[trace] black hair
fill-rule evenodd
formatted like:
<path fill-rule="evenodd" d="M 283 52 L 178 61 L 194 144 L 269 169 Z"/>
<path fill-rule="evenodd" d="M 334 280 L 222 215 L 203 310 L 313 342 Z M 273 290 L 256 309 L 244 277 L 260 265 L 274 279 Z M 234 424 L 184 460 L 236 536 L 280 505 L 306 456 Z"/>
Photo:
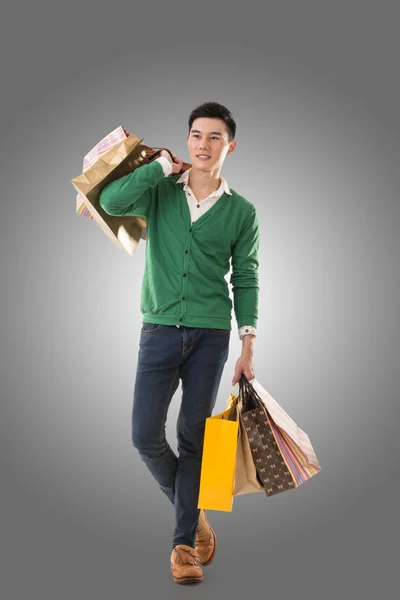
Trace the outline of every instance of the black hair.
<path fill-rule="evenodd" d="M 188 123 L 189 129 L 189 133 L 190 135 L 190 130 L 195 119 L 200 118 L 217 118 L 221 120 L 225 123 L 227 129 L 229 144 L 234 140 L 236 133 L 236 124 L 230 111 L 223 105 L 216 102 L 206 102 L 194 109 L 190 114 Z"/>

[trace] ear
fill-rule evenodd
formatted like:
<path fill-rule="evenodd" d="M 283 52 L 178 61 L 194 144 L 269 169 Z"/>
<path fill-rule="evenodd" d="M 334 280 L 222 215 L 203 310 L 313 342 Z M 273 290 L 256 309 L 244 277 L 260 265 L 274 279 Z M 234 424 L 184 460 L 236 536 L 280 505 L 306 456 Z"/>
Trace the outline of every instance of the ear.
<path fill-rule="evenodd" d="M 236 142 L 237 141 L 233 140 L 230 145 L 228 150 L 227 155 L 231 154 L 235 149 L 236 147 Z"/>

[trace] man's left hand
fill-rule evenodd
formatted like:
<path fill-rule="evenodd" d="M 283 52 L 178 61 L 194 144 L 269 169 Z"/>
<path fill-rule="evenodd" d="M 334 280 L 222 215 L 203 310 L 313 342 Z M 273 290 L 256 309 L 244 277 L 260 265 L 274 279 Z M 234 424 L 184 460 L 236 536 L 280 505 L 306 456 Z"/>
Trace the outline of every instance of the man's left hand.
<path fill-rule="evenodd" d="M 236 362 L 234 376 L 232 382 L 233 387 L 239 380 L 242 374 L 243 373 L 249 381 L 255 377 L 252 361 L 252 356 L 248 354 L 242 354 Z"/>

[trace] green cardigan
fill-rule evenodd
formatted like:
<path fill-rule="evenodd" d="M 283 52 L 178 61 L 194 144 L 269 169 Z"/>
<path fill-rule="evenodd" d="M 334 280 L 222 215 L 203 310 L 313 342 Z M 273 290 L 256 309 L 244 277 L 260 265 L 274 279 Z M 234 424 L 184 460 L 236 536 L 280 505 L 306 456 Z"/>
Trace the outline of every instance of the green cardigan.
<path fill-rule="evenodd" d="M 259 287 L 258 279 L 259 222 L 255 206 L 230 187 L 231 195 L 224 192 L 214 205 L 192 224 L 190 213 L 182 183 L 176 183 L 181 174 L 175 174 L 165 177 L 160 161 L 153 161 L 137 168 L 133 172 L 106 185 L 101 192 L 99 200 L 101 206 L 109 215 L 124 216 L 130 215 L 143 217 L 147 224 L 146 257 L 141 294 L 142 321 L 168 325 L 184 325 L 189 327 L 231 329 L 232 304 L 225 275 L 231 270 L 229 261 L 232 256 L 232 272 L 230 278 L 233 295 L 233 306 L 238 327 L 249 324 L 257 328 Z"/>

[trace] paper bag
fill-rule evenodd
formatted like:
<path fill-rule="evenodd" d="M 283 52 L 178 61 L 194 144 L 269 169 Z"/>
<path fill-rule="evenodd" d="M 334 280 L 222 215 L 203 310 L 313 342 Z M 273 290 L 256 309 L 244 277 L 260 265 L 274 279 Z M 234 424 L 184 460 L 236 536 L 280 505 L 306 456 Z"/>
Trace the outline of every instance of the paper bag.
<path fill-rule="evenodd" d="M 127 132 L 121 125 L 104 138 L 86 155 L 82 174 L 70 180 L 78 192 L 77 205 L 77 212 L 93 219 L 116 246 L 132 255 L 141 239 L 146 239 L 146 220 L 138 216 L 115 216 L 107 214 L 100 205 L 99 198 L 101 190 L 110 182 L 129 174 L 137 168 L 156 159 L 163 148 L 154 149 L 144 144 L 143 139 Z M 192 164 L 183 162 L 181 172 L 186 171 Z M 82 205 L 84 205 L 87 211 L 83 210 Z"/>
<path fill-rule="evenodd" d="M 248 439 L 248 435 L 242 421 L 240 414 L 242 410 L 242 404 L 240 400 L 236 407 L 238 416 L 237 417 L 239 422 L 237 450 L 234 487 L 234 496 L 251 493 L 264 492 L 264 487 L 257 473 Z"/>
<path fill-rule="evenodd" d="M 206 419 L 203 445 L 200 484 L 198 500 L 198 508 L 217 510 L 231 512 L 233 501 L 233 493 L 239 423 L 237 419 L 236 399 L 231 393 L 224 411 L 216 415 L 211 416 Z"/>

